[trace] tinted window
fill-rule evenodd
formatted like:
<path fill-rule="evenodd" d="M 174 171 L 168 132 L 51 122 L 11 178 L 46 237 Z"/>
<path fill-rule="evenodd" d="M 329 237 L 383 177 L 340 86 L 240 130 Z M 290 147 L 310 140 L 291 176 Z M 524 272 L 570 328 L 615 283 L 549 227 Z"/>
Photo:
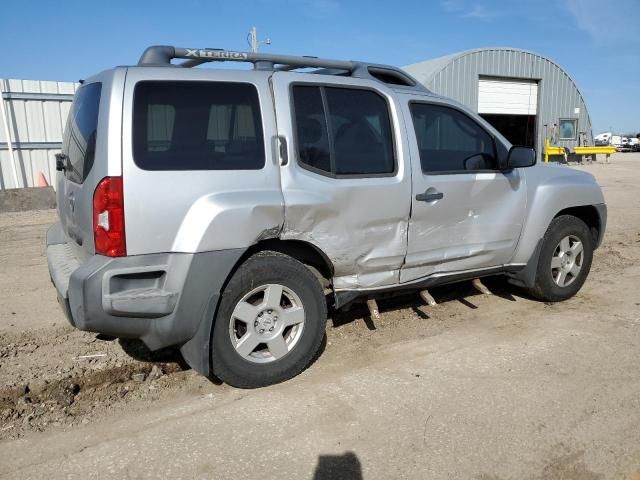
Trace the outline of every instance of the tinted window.
<path fill-rule="evenodd" d="M 293 92 L 299 159 L 302 164 L 336 175 L 368 175 L 393 173 L 395 169 L 393 140 L 387 102 L 377 93 L 367 90 L 330 87 L 308 86 L 294 86 Z"/>
<path fill-rule="evenodd" d="M 80 88 L 76 93 L 68 119 L 65 134 L 65 152 L 68 157 L 67 167 L 65 174 L 69 180 L 82 184 L 94 164 L 99 106 L 101 91 L 101 83 L 91 83 Z"/>
<path fill-rule="evenodd" d="M 410 106 L 420 155 L 420 159 L 423 172 L 459 172 L 497 169 L 497 164 L 493 139 L 487 132 L 468 116 L 461 112 L 452 108 L 441 106 L 415 103 Z"/>
<path fill-rule="evenodd" d="M 325 115 L 320 87 L 295 86 L 293 90 L 293 96 L 295 108 L 295 118 L 297 131 L 298 149 L 300 162 L 307 165 L 327 172 L 331 172 L 330 154 Z"/>
<path fill-rule="evenodd" d="M 258 97 L 255 87 L 249 84 L 217 82 L 150 82 L 138 82 L 134 95 L 133 146 L 135 163 L 141 168 L 149 170 L 232 170 L 261 169 L 265 163 L 264 144 Z"/>

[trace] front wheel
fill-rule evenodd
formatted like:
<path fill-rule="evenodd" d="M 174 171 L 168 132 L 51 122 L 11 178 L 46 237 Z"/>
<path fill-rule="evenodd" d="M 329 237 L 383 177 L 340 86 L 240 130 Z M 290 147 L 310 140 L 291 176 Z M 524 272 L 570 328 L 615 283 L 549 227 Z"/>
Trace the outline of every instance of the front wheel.
<path fill-rule="evenodd" d="M 580 289 L 586 280 L 591 266 L 593 254 L 593 237 L 587 225 L 579 218 L 569 215 L 563 215 L 553 219 L 543 239 L 537 268 L 535 284 L 530 291 L 537 299 L 554 302 L 565 300 L 575 295 Z"/>
<path fill-rule="evenodd" d="M 300 373 L 312 360 L 319 350 L 325 331 L 327 312 L 326 302 L 323 291 L 315 275 L 303 264 L 289 256 L 277 252 L 263 251 L 251 257 L 235 272 L 224 291 L 213 331 L 212 352 L 212 365 L 215 376 L 231 385 L 243 388 L 255 388 L 283 381 Z"/>

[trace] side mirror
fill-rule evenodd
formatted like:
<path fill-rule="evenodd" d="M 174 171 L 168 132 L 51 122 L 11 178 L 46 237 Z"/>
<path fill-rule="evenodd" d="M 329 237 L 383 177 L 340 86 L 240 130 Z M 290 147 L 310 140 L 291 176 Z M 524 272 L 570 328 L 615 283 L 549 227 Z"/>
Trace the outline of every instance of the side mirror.
<path fill-rule="evenodd" d="M 512 146 L 508 154 L 507 161 L 507 169 L 531 167 L 536 164 L 536 156 L 535 151 L 533 148 L 522 146 Z"/>

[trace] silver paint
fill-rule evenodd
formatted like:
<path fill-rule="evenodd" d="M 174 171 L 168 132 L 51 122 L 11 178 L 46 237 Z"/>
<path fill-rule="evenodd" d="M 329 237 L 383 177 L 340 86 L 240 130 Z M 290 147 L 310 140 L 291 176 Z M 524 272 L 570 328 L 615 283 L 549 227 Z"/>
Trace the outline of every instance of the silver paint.
<path fill-rule="evenodd" d="M 393 92 L 380 83 L 372 80 L 278 72 L 273 75 L 273 85 L 279 134 L 287 139 L 289 163 L 281 169 L 283 194 L 285 206 L 285 221 L 281 238 L 306 241 L 318 247 L 332 261 L 335 272 L 333 286 L 337 289 L 353 289 L 398 283 L 400 270 L 406 253 L 408 219 L 410 209 L 411 175 L 408 162 L 408 148 L 403 119 Z M 398 166 L 396 174 L 390 177 L 362 178 L 331 178 L 302 168 L 298 163 L 291 116 L 290 87 L 292 82 L 317 84 L 355 86 L 372 89 L 385 97 L 390 107 Z"/>
<path fill-rule="evenodd" d="M 335 272 L 332 282 L 333 290 L 357 290 L 383 288 L 463 271 L 489 270 L 497 266 L 527 263 L 553 217 L 564 208 L 604 203 L 601 190 L 590 174 L 563 167 L 542 164 L 509 172 L 474 173 L 451 175 L 426 175 L 422 173 L 408 103 L 413 100 L 448 104 L 464 110 L 492 133 L 505 150 L 511 144 L 482 119 L 454 101 L 433 94 L 394 89 L 374 80 L 288 72 L 250 71 L 148 67 L 119 67 L 87 80 L 103 82 L 98 126 L 99 130 L 95 164 L 82 187 L 59 178 L 58 189 L 61 220 L 66 229 L 79 228 L 84 239 L 82 247 L 74 246 L 85 256 L 93 254 L 92 215 L 92 193 L 102 176 L 124 175 L 127 255 L 167 252 L 191 253 L 246 248 L 264 239 L 299 240 L 316 246 L 331 262 Z M 132 155 L 132 107 L 134 86 L 140 80 L 243 81 L 255 85 L 259 94 L 265 142 L 266 166 L 258 171 L 143 171 L 136 166 Z M 289 91 L 292 82 L 353 86 L 374 89 L 388 101 L 392 121 L 397 164 L 395 175 L 371 178 L 330 178 L 303 168 L 298 163 L 291 114 Z M 445 193 L 443 199 L 428 204 L 415 201 L 415 195 L 431 188 Z M 277 146 L 278 135 L 286 141 L 288 162 L 283 166 Z M 75 195 L 76 212 L 72 214 L 66 205 L 69 194 Z"/>

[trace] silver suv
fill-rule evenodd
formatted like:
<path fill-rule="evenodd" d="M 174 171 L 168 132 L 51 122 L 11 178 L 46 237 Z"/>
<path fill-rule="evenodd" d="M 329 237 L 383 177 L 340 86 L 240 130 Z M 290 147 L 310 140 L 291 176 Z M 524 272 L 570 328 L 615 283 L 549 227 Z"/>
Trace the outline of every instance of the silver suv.
<path fill-rule="evenodd" d="M 451 100 L 431 93 L 400 69 L 383 65 L 305 57 L 157 46 L 146 49 L 137 66 L 112 68 L 86 80 L 76 95 L 67 125 L 63 149 L 57 158 L 57 194 L 59 221 L 47 233 L 47 252 L 50 274 L 67 317 L 76 328 L 114 336 L 140 338 L 151 350 L 176 345 L 193 369 L 240 387 L 256 387 L 282 381 L 302 372 L 318 352 L 324 335 L 328 303 L 334 309 L 390 291 L 425 290 L 431 286 L 501 274 L 546 302 L 567 299 L 580 289 L 589 273 L 594 249 L 601 243 L 606 223 L 606 208 L 600 188 L 590 174 L 559 166 L 536 164 L 534 151 L 513 145 L 482 118 Z M 217 61 L 252 62 L 253 70 L 201 69 L 191 67 Z"/>

